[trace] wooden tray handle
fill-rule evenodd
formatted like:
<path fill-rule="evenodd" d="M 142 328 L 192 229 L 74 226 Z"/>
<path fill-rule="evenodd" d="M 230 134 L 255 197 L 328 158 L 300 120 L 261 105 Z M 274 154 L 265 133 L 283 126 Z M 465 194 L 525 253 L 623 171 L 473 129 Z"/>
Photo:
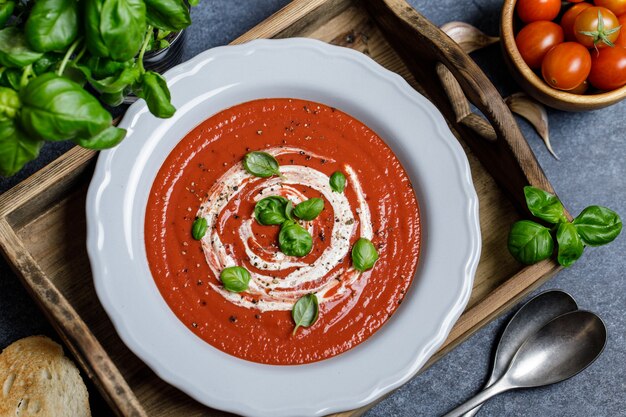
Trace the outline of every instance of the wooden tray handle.
<path fill-rule="evenodd" d="M 364 0 L 364 4 L 370 15 L 394 49 L 398 53 L 425 91 L 428 97 L 439 109 L 450 124 L 460 135 L 476 156 L 514 202 L 521 212 L 527 212 L 522 188 L 529 184 L 554 192 L 509 109 L 497 90 L 478 66 L 453 40 L 414 9 L 404 0 Z M 487 120 L 472 112 L 465 96 L 483 113 Z"/>
<path fill-rule="evenodd" d="M 498 136 L 503 136 L 503 132 L 496 132 L 492 124 L 488 122 L 481 116 L 473 112 L 461 86 L 449 69 L 443 63 L 436 63 L 436 71 L 445 92 L 449 99 L 455 115 L 456 115 L 456 122 L 461 124 L 469 128 L 488 141 L 496 141 Z"/>

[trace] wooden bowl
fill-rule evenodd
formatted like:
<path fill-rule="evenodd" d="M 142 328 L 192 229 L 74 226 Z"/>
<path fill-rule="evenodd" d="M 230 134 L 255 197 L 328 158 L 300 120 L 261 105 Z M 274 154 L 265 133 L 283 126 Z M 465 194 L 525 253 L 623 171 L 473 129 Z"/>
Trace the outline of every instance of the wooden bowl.
<path fill-rule="evenodd" d="M 503 6 L 501 17 L 500 28 L 502 43 L 503 55 L 511 73 L 520 86 L 530 95 L 547 106 L 566 111 L 585 111 L 603 108 L 616 103 L 626 98 L 626 86 L 607 92 L 581 95 L 555 89 L 546 84 L 542 78 L 526 65 L 516 46 L 514 27 L 516 18 L 515 13 L 515 7 L 517 0 L 505 0 Z"/>

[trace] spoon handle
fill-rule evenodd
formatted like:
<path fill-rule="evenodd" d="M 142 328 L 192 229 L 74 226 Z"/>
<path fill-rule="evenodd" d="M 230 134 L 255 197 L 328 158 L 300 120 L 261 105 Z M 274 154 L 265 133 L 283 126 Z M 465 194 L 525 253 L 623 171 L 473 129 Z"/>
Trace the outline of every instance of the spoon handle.
<path fill-rule="evenodd" d="M 462 417 L 474 417 L 478 412 L 482 406 L 482 405 L 483 404 L 479 405 L 462 415 Z"/>
<path fill-rule="evenodd" d="M 443 417 L 459 417 L 479 406 L 492 397 L 513 388 L 502 380 L 501 380 L 480 392 L 478 394 L 456 408 L 444 415 Z"/>

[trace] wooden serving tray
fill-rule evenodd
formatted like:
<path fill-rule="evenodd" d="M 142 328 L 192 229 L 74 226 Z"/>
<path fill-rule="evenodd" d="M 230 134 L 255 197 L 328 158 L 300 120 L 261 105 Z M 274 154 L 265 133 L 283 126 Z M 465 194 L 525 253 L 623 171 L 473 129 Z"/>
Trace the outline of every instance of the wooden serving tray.
<path fill-rule="evenodd" d="M 297 0 L 233 42 L 238 43 L 257 38 L 310 37 L 361 51 L 391 70 L 401 75 L 416 89 L 431 99 L 443 113 L 467 153 L 480 203 L 480 217 L 483 249 L 469 305 L 438 353 L 428 362 L 428 366 L 543 282 L 560 268 L 550 259 L 529 267 L 520 266 L 508 253 L 506 243 L 509 226 L 524 214 L 522 185 L 531 184 L 553 191 L 497 91 L 478 68 L 457 45 L 402 0 Z M 55 327 L 69 350 L 100 390 L 115 414 L 122 416 L 221 416 L 227 414 L 204 407 L 162 381 L 122 344 L 96 297 L 85 246 L 85 196 L 92 174 L 96 153 L 79 148 L 73 148 L 63 156 L 12 189 L 0 196 L 0 246 L 4 255 Z M 489 120 L 471 112 L 466 94 Z M 344 417 L 355 417 L 365 412 L 366 408 L 334 415 Z"/>

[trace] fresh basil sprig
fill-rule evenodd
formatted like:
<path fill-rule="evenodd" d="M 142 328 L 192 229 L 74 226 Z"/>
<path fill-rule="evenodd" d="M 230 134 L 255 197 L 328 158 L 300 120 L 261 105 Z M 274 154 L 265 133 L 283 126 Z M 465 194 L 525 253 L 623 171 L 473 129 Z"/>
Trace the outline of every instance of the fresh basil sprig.
<path fill-rule="evenodd" d="M 513 224 L 508 239 L 508 249 L 512 256 L 520 262 L 526 264 L 532 264 L 548 258 L 554 253 L 554 237 L 558 245 L 557 252 L 557 260 L 561 266 L 570 266 L 581 257 L 585 246 L 598 246 L 609 243 L 615 239 L 620 233 L 622 228 L 622 222 L 618 214 L 607 208 L 599 206 L 590 206 L 586 208 L 571 222 L 567 220 L 564 209 L 560 201 L 553 195 L 535 187 L 527 186 L 524 191 L 528 207 L 532 214 L 555 226 L 551 229 L 529 220 L 522 220 Z"/>
<path fill-rule="evenodd" d="M 279 165 L 276 159 L 271 155 L 265 152 L 254 151 L 246 154 L 243 159 L 243 165 L 246 171 L 255 176 L 265 178 L 275 175 L 281 176 L 279 169 Z"/>
<path fill-rule="evenodd" d="M 299 299 L 294 305 L 292 309 L 292 317 L 296 325 L 292 334 L 294 336 L 299 327 L 309 327 L 317 321 L 319 314 L 319 309 L 317 296 L 314 294 L 307 294 Z"/>
<path fill-rule="evenodd" d="M 192 225 L 192 237 L 196 240 L 201 240 L 205 235 L 208 228 L 208 224 L 206 218 L 202 217 L 197 217 L 194 221 Z"/>
<path fill-rule="evenodd" d="M 220 274 L 220 279 L 223 284 L 225 289 L 231 292 L 242 292 L 248 289 L 251 277 L 249 271 L 243 267 L 237 266 L 232 266 L 224 269 Z"/>
<path fill-rule="evenodd" d="M 189 5 L 183 0 L 40 0 L 32 1 L 0 0 L 0 87 L 13 92 L 0 91 L 0 175 L 12 175 L 37 156 L 43 141 L 69 140 L 83 147 L 98 150 L 115 146 L 126 136 L 126 130 L 111 127 L 111 116 L 101 103 L 118 107 L 131 92 L 145 100 L 151 113 L 159 117 L 171 117 L 175 111 L 165 79 L 161 75 L 144 69 L 144 56 L 147 51 L 168 46 L 167 36 L 173 31 L 180 31 L 190 24 Z"/>
<path fill-rule="evenodd" d="M 262 225 L 280 225 L 288 219 L 286 212 L 286 209 L 289 202 L 287 199 L 281 196 L 270 196 L 258 201 L 255 206 L 254 213 L 256 220 Z"/>
<path fill-rule="evenodd" d="M 309 232 L 293 220 L 287 220 L 282 225 L 278 238 L 280 250 L 285 254 L 289 256 L 294 256 L 303 257 L 310 253 L 312 249 L 312 238 Z"/>
<path fill-rule="evenodd" d="M 359 238 L 355 243 L 352 249 L 351 255 L 354 268 L 359 271 L 363 272 L 373 267 L 379 256 L 375 247 L 369 239 L 363 238 Z"/>
<path fill-rule="evenodd" d="M 316 218 L 323 211 L 324 207 L 324 200 L 320 198 L 312 198 L 297 204 L 292 213 L 299 218 L 306 221 L 310 221 Z"/>
<path fill-rule="evenodd" d="M 331 176 L 329 180 L 329 183 L 332 190 L 336 192 L 341 193 L 344 191 L 346 184 L 346 179 L 345 175 L 341 172 L 339 171 L 335 171 Z"/>

